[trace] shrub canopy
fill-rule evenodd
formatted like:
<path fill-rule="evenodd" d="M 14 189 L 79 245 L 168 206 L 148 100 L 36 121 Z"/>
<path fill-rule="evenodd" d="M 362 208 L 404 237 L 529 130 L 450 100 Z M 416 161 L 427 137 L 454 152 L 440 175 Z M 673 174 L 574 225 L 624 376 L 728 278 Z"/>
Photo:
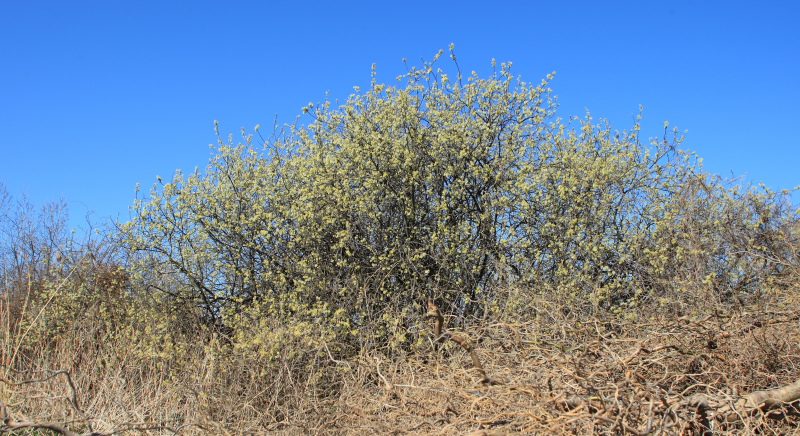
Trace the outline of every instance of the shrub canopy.
<path fill-rule="evenodd" d="M 720 299 L 744 298 L 779 283 L 798 254 L 789 222 L 797 221 L 786 193 L 732 187 L 702 172 L 700 160 L 679 148 L 684 136 L 666 124 L 664 137 L 642 144 L 638 120 L 629 131 L 615 131 L 604 121 L 597 122 L 588 114 L 579 120 L 556 118 L 556 101 L 546 79 L 535 85 L 518 80 L 504 63 L 489 78 L 450 76 L 436 66 L 436 59 L 399 77 L 395 85 L 379 84 L 374 73 L 371 86 L 336 107 L 330 101 L 303 109 L 315 119 L 309 126 L 288 126 L 258 146 L 243 130 L 244 143 L 220 140 L 206 172 L 176 173 L 171 182 L 155 184 L 148 197 L 135 201 L 132 221 L 123 227 L 125 241 L 151 276 L 180 278 L 161 288 L 170 298 L 199 306 L 208 317 L 231 326 L 251 322 L 251 315 L 266 316 L 307 329 L 315 325 L 336 336 L 360 336 L 363 341 L 405 341 L 427 298 L 436 298 L 449 313 L 484 316 L 489 310 L 523 311 L 526 294 L 554 291 L 585 310 L 615 310 L 645 303 L 677 311 L 701 291 Z"/>

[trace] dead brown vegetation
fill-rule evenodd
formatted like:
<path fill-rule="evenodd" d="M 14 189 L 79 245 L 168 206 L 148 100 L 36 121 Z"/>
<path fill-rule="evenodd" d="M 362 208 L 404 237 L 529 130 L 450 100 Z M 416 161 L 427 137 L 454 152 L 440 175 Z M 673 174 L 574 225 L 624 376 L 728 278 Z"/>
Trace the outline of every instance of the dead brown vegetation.
<path fill-rule="evenodd" d="M 337 359 L 324 349 L 313 371 L 284 355 L 277 366 L 236 351 L 235 345 L 223 346 L 217 333 L 200 328 L 181 338 L 186 342 L 179 359 L 165 355 L 139 353 L 127 345 L 139 341 L 129 336 L 97 341 L 93 335 L 80 334 L 52 349 L 28 357 L 31 371 L 15 371 L 7 367 L 2 385 L 3 423 L 0 432 L 15 432 L 38 427 L 67 435 L 124 433 L 143 434 L 392 434 L 469 435 L 556 434 L 708 435 L 713 434 L 798 434 L 798 385 L 800 378 L 800 306 L 788 296 L 765 305 L 678 316 L 654 311 L 624 320 L 617 316 L 582 317 L 544 295 L 528 303 L 537 309 L 530 319 L 515 322 L 498 319 L 457 332 L 437 330 L 438 322 L 418 334 L 429 337 L 429 345 L 412 351 L 367 350 L 348 360 Z M 445 319 L 437 310 L 430 311 L 436 322 Z M 74 353 L 84 353 L 79 365 Z"/>

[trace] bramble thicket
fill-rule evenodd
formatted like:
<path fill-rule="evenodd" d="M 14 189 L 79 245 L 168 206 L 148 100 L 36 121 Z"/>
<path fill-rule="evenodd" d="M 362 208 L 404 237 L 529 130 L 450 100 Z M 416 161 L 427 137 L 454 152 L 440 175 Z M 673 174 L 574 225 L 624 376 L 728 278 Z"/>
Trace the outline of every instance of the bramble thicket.
<path fill-rule="evenodd" d="M 238 142 L 220 135 L 207 169 L 175 175 L 136 196 L 129 221 L 99 228 L 83 241 L 67 231 L 65 202 L 35 207 L 0 190 L 2 365 L 5 383 L 0 389 L 0 401 L 19 419 L 67 423 L 83 431 L 182 432 L 391 433 L 560 431 L 566 434 L 691 434 L 716 421 L 715 432 L 747 433 L 758 425 L 784 435 L 799 428 L 787 410 L 783 420 L 723 424 L 719 416 L 677 411 L 693 395 L 719 396 L 738 385 L 745 393 L 788 384 L 800 378 L 797 366 L 800 266 L 800 221 L 791 194 L 706 174 L 698 157 L 682 149 L 683 133 L 665 123 L 662 136 L 643 140 L 639 122 L 622 132 L 591 116 L 561 119 L 548 81 L 528 84 L 512 74 L 511 63 L 496 65 L 489 78 L 462 74 L 457 62 L 441 67 L 440 52 L 432 62 L 411 68 L 392 84 L 383 84 L 374 70 L 372 84 L 341 103 L 329 101 L 303 108 L 313 122 L 275 127 L 265 140 L 259 127 Z M 470 337 L 497 386 L 470 387 L 469 365 L 459 344 L 437 343 L 426 315 L 428 299 L 448 316 L 448 327 Z M 612 384 L 617 391 L 641 385 L 634 399 L 611 406 L 598 394 Z M 525 401 L 503 396 L 513 384 Z M 492 402 L 474 389 L 497 390 Z M 415 405 L 430 401 L 430 415 Z M 649 411 L 631 408 L 650 401 Z M 762 363 L 748 370 L 746 361 Z"/>

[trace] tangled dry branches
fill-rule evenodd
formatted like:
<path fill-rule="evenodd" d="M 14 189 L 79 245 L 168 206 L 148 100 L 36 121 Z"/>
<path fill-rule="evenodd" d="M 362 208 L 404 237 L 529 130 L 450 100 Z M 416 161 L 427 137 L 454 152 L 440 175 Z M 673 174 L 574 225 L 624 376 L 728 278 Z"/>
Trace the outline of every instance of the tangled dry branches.
<path fill-rule="evenodd" d="M 596 320 L 590 323 L 571 323 L 567 320 L 543 319 L 522 324 L 496 324 L 469 331 L 479 344 L 477 350 L 485 364 L 472 364 L 481 377 L 488 372 L 498 379 L 494 385 L 475 383 L 462 369 L 465 365 L 458 348 L 452 349 L 449 361 L 428 361 L 417 356 L 380 373 L 380 364 L 362 361 L 362 371 L 380 374 L 382 392 L 362 399 L 355 395 L 347 396 L 348 409 L 357 410 L 351 426 L 342 426 L 352 433 L 390 433 L 399 427 L 417 434 L 592 434 L 679 435 L 742 434 L 797 434 L 800 379 L 797 313 L 770 312 L 754 315 L 711 316 L 624 324 Z M 475 363 L 471 348 L 462 347 Z M 363 422 L 383 423 L 364 428 Z"/>
<path fill-rule="evenodd" d="M 606 435 L 660 435 L 799 434 L 800 348 L 798 340 L 800 312 L 766 308 L 738 313 L 622 322 L 619 318 L 574 320 L 560 310 L 542 310 L 526 323 L 499 322 L 454 333 L 443 327 L 443 316 L 433 304 L 426 318 L 434 320 L 432 341 L 437 347 L 392 355 L 374 351 L 347 362 L 329 357 L 339 372 L 339 388 L 327 396 L 308 396 L 299 385 L 297 395 L 287 400 L 293 410 L 281 416 L 267 408 L 256 420 L 257 407 L 267 407 L 268 386 L 248 392 L 232 384 L 216 393 L 200 393 L 202 400 L 177 424 L 155 421 L 118 421 L 112 427 L 103 418 L 99 397 L 78 401 L 81 385 L 66 371 L 13 373 L 15 380 L 4 379 L 1 434 L 39 428 L 70 436 L 80 434 L 67 428 L 81 428 L 82 435 L 131 433 L 136 434 L 410 434 L 492 436 L 519 434 Z M 161 397 L 181 397 L 176 384 L 161 386 Z M 48 422 L 47 416 L 72 417 L 61 423 Z M 193 383 L 196 374 L 186 374 L 185 386 Z M 52 413 L 61 404 L 72 412 Z M 30 417 L 40 407 L 52 407 Z M 207 380 L 214 375 L 198 374 Z"/>

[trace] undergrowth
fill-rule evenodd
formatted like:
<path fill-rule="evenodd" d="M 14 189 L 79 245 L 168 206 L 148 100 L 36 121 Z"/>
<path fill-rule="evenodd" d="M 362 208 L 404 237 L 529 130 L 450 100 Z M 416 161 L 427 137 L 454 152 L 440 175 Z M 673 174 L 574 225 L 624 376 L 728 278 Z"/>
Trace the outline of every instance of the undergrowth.
<path fill-rule="evenodd" d="M 757 306 L 726 306 L 698 299 L 696 305 L 684 307 L 685 315 L 640 309 L 627 317 L 586 315 L 567 306 L 556 292 L 543 292 L 517 308 L 517 314 L 500 311 L 472 321 L 458 333 L 471 341 L 491 381 L 483 384 L 467 353 L 453 341 L 434 348 L 433 325 L 419 313 L 420 330 L 406 334 L 422 339 L 414 349 L 362 348 L 341 359 L 341 343 L 287 340 L 277 355 L 254 353 L 237 339 L 242 332 L 227 335 L 156 310 L 133 310 L 127 323 L 102 317 L 101 302 L 90 305 L 68 326 L 70 333 L 47 345 L 34 342 L 42 334 L 33 328 L 3 331 L 4 380 L 1 397 L 17 421 L 54 421 L 78 431 L 129 432 L 136 434 L 632 434 L 702 434 L 692 400 L 703 394 L 719 409 L 748 393 L 783 386 L 800 379 L 800 306 L 794 289 L 767 297 Z M 730 423 L 715 421 L 715 434 L 795 434 L 799 431 L 795 404 L 773 411 L 752 413 Z M 3 305 L 2 324 L 8 326 L 8 307 Z M 124 311 L 125 304 L 118 301 L 117 311 Z M 18 347 L 23 339 L 30 347 Z"/>

